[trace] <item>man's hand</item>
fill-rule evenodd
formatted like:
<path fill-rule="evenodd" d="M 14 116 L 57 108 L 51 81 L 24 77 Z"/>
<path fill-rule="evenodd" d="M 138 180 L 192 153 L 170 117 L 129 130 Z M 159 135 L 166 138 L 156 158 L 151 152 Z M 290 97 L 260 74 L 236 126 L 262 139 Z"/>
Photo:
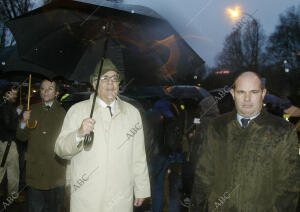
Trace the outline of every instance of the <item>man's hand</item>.
<path fill-rule="evenodd" d="M 146 198 L 136 198 L 135 201 L 134 206 L 136 207 L 140 207 L 145 199 Z"/>
<path fill-rule="evenodd" d="M 18 105 L 17 108 L 18 109 L 22 111 L 23 109 L 23 105 Z"/>
<path fill-rule="evenodd" d="M 26 110 L 25 112 L 24 110 L 23 117 L 23 121 L 25 122 L 30 119 L 31 110 Z"/>
<path fill-rule="evenodd" d="M 23 105 L 18 105 L 20 106 L 17 106 L 16 110 L 18 115 L 20 115 L 22 113 L 23 109 Z"/>
<path fill-rule="evenodd" d="M 188 134 L 188 138 L 190 139 L 195 136 L 196 132 L 194 129 L 193 131 Z"/>
<path fill-rule="evenodd" d="M 83 120 L 81 125 L 79 129 L 78 130 L 78 136 L 83 136 L 88 134 L 92 131 L 93 131 L 95 123 L 95 120 L 91 118 L 87 118 Z"/>

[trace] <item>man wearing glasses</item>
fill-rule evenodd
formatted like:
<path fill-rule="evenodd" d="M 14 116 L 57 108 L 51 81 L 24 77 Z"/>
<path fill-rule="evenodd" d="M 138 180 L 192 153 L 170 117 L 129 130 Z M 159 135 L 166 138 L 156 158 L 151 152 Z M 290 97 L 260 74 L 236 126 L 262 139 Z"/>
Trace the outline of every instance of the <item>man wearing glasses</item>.
<path fill-rule="evenodd" d="M 91 212 L 106 211 L 116 211 L 129 212 L 133 211 L 133 201 L 135 206 L 141 206 L 145 198 L 150 196 L 150 188 L 144 143 L 144 137 L 141 118 L 137 109 L 128 103 L 123 101 L 117 96 L 119 88 L 120 75 L 117 69 L 113 63 L 108 59 L 104 59 L 94 111 L 93 118 L 89 118 L 94 93 L 90 99 L 76 104 L 71 107 L 67 114 L 60 134 L 56 142 L 55 151 L 60 157 L 71 160 L 71 166 L 70 171 L 71 177 L 71 212 L 78 212 L 87 211 Z M 94 139 L 92 147 L 87 151 L 83 146 L 84 136 L 94 131 Z M 94 89 L 96 88 L 97 76 L 100 70 L 100 63 L 96 66 L 94 74 L 90 75 L 90 81 Z"/>

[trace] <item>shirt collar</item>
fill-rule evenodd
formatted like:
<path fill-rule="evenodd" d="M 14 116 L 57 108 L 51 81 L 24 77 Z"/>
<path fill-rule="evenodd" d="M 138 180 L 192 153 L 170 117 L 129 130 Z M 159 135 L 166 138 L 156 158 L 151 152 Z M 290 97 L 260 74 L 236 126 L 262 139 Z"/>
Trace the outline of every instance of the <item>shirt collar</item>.
<path fill-rule="evenodd" d="M 108 106 L 112 107 L 111 108 L 112 113 L 114 114 L 116 105 L 116 99 L 110 104 L 109 105 L 104 102 L 99 96 L 98 98 L 97 96 L 96 101 L 101 107 L 106 108 Z"/>
<path fill-rule="evenodd" d="M 46 103 L 43 105 L 47 106 L 52 107 L 53 103 L 53 101 L 51 102 Z"/>
<path fill-rule="evenodd" d="M 241 115 L 238 113 L 237 114 L 237 119 L 240 125 L 242 126 L 242 124 L 241 119 L 245 118 L 246 119 L 250 119 L 250 121 L 249 122 L 254 119 L 260 115 L 260 113 L 258 113 L 258 114 L 251 117 L 246 118 Z"/>

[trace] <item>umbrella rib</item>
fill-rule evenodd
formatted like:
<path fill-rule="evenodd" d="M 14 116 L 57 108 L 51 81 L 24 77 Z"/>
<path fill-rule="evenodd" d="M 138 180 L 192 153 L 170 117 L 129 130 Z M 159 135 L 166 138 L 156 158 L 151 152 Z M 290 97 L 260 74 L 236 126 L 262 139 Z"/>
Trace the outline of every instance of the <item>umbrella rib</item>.
<path fill-rule="evenodd" d="M 97 7 L 84 21 L 79 25 L 82 26 L 88 19 L 89 21 L 89 18 L 101 7 L 97 6 Z"/>
<path fill-rule="evenodd" d="M 40 63 L 37 63 L 30 60 L 25 57 L 21 56 L 23 57 L 20 57 L 20 59 L 26 62 L 31 63 L 37 66 L 41 66 L 39 67 L 46 69 L 44 70 L 48 70 L 50 71 L 45 73 L 44 72 L 40 74 L 45 76 L 47 77 L 51 77 L 50 78 L 56 74 L 54 73 L 50 70 L 49 69 L 49 67 L 45 66 Z M 35 73 L 34 71 L 33 73 Z"/>

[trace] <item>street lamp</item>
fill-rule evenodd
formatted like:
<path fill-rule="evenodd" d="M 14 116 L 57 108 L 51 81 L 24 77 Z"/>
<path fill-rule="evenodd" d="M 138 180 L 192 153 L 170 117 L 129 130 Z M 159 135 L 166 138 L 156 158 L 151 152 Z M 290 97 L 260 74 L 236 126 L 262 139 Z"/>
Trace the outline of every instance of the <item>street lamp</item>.
<path fill-rule="evenodd" d="M 229 8 L 227 8 L 227 11 L 229 15 L 230 15 L 232 19 L 237 19 L 241 14 L 240 7 L 236 6 L 238 7 L 233 8 L 235 9 Z"/>
<path fill-rule="evenodd" d="M 231 19 L 235 20 L 239 18 L 243 15 L 244 15 L 241 19 L 241 21 L 240 19 L 241 24 L 245 24 L 245 20 L 242 18 L 245 16 L 249 17 L 257 26 L 258 24 L 258 23 L 256 19 L 250 14 L 241 10 L 239 6 L 237 6 L 233 9 L 231 8 L 227 8 L 227 13 L 230 15 Z"/>

